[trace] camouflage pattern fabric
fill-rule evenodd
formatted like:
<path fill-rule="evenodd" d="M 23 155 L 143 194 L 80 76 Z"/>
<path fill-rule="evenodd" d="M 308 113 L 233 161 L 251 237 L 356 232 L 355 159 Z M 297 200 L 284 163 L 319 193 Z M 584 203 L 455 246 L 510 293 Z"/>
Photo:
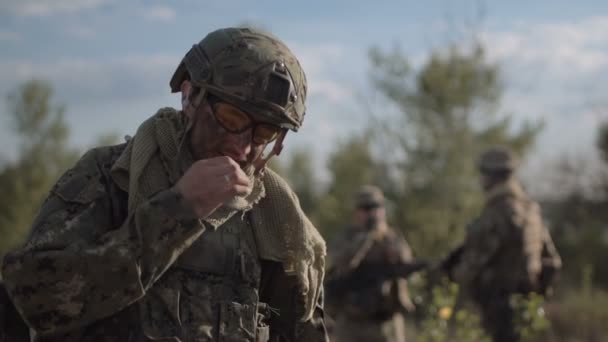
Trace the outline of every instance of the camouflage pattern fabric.
<path fill-rule="evenodd" d="M 405 340 L 404 313 L 413 309 L 413 305 L 410 299 L 405 278 L 396 280 L 388 280 L 373 287 L 357 292 L 348 292 L 338 298 L 328 298 L 328 313 L 335 318 L 335 324 L 332 331 L 332 341 L 381 341 L 400 342 Z M 331 244 L 329 249 L 331 265 L 328 277 L 346 272 L 352 272 L 358 265 L 352 267 L 351 262 L 362 249 L 366 249 L 359 265 L 405 262 L 413 261 L 412 251 L 404 238 L 389 226 L 385 231 L 375 231 L 369 232 L 357 227 L 346 227 Z"/>
<path fill-rule="evenodd" d="M 509 305 L 509 299 L 512 293 L 526 293 L 539 290 L 539 281 L 543 266 L 543 258 L 548 258 L 561 263 L 552 243 L 548 230 L 543 224 L 540 209 L 537 203 L 529 199 L 521 187 L 513 178 L 498 186 L 488 192 L 485 206 L 480 216 L 467 227 L 467 233 L 459 261 L 452 270 L 453 277 L 480 306 L 484 325 L 497 341 L 516 341 L 517 337 L 512 325 L 512 311 Z M 549 242 L 555 253 L 551 257 L 542 255 Z"/>
<path fill-rule="evenodd" d="M 216 229 L 234 215 L 244 212 L 251 212 L 251 219 L 258 244 L 258 253 L 261 258 L 280 262 L 288 274 L 296 276 L 300 281 L 301 294 L 305 303 L 305 310 L 300 318 L 304 321 L 312 318 L 316 303 L 319 299 L 324 277 L 326 246 L 323 239 L 300 207 L 297 197 L 286 182 L 270 169 L 265 169 L 262 175 L 254 175 L 254 166 L 244 169 L 253 183 L 252 191 L 246 196 L 235 196 L 199 222 L 209 229 Z M 122 189 L 128 192 L 128 214 L 131 215 L 140 204 L 154 194 L 166 189 L 176 182 L 192 163 L 192 158 L 184 142 L 188 125 L 184 119 L 185 115 L 171 108 L 163 108 L 139 127 L 136 134 L 129 142 L 125 150 L 111 169 L 112 180 Z"/>
<path fill-rule="evenodd" d="M 129 215 L 128 194 L 112 181 L 110 170 L 126 147 L 122 145 L 98 148 L 88 151 L 75 166 L 64 174 L 51 191 L 34 222 L 28 242 L 21 248 L 6 255 L 3 265 L 3 274 L 7 289 L 17 309 L 30 327 L 36 331 L 36 341 L 266 341 L 273 339 L 288 341 L 327 341 L 322 313 L 323 295 L 319 296 L 311 319 L 301 322 L 305 304 L 299 296 L 301 287 L 296 278 L 285 273 L 279 262 L 260 259 L 249 215 L 234 215 L 216 231 L 207 231 L 178 193 L 170 189 L 157 192 L 142 203 Z"/>
<path fill-rule="evenodd" d="M 211 32 L 200 42 L 194 45 L 181 62 L 170 81 L 172 92 L 179 92 L 182 81 L 188 76 L 193 85 L 203 90 L 193 102 L 196 106 L 206 93 L 210 92 L 228 102 L 234 104 L 263 121 L 272 123 L 284 128 L 297 131 L 304 120 L 307 89 L 307 82 L 305 74 L 297 58 L 281 40 L 266 32 L 251 28 L 226 28 Z"/>

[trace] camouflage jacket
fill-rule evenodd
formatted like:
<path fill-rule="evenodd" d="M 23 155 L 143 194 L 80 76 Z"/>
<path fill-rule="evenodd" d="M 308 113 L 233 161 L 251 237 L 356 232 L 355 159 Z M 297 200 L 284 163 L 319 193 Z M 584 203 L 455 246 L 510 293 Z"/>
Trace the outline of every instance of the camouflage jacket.
<path fill-rule="evenodd" d="M 138 207 L 132 215 L 127 215 L 127 194 L 118 188 L 110 176 L 110 168 L 126 147 L 122 145 L 97 148 L 86 153 L 76 165 L 62 176 L 38 213 L 26 244 L 5 257 L 3 265 L 4 280 L 15 305 L 30 327 L 36 330 L 36 341 L 326 341 L 321 298 L 312 319 L 302 323 L 295 318 L 303 310 L 296 299 L 297 281 L 285 274 L 279 262 L 259 259 L 246 215 L 236 215 L 217 230 L 204 232 L 193 212 L 177 192 L 171 190 L 161 191 Z"/>
<path fill-rule="evenodd" d="M 544 258 L 548 258 L 550 262 L 561 263 L 548 231 L 542 221 L 540 209 L 537 203 L 529 199 L 519 184 L 512 180 L 499 186 L 488 193 L 485 206 L 479 217 L 469 224 L 461 256 L 452 273 L 456 281 L 465 287 L 473 296 L 481 297 L 494 294 L 536 291 L 539 285 L 539 279 L 543 268 Z"/>
<path fill-rule="evenodd" d="M 331 266 L 327 278 L 355 271 L 358 266 L 392 264 L 399 262 L 409 262 L 413 260 L 412 251 L 405 239 L 390 227 L 383 233 L 363 231 L 357 227 L 348 226 L 332 241 L 329 249 Z M 328 305 L 328 311 L 335 316 L 345 315 L 352 318 L 376 320 L 380 321 L 392 317 L 394 313 L 410 311 L 414 308 L 409 296 L 406 280 L 400 278 L 385 281 L 360 291 L 349 291 L 336 298 L 329 298 Z M 352 260 L 359 259 L 356 265 L 352 265 Z"/>

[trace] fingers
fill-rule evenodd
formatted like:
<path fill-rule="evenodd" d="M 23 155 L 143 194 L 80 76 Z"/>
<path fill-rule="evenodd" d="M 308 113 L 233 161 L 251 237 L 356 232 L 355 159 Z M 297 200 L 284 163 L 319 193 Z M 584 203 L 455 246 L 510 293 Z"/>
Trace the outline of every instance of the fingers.
<path fill-rule="evenodd" d="M 220 205 L 232 197 L 237 196 L 245 196 L 251 193 L 252 185 L 250 179 L 237 163 L 231 158 L 223 156 L 223 157 L 212 158 L 198 161 L 191 166 L 177 183 L 175 187 L 194 208 L 199 217 L 204 217 L 214 211 Z"/>
<path fill-rule="evenodd" d="M 248 195 L 251 191 L 251 182 L 249 178 L 241 168 L 231 159 L 231 163 L 227 170 L 224 171 L 223 177 L 226 182 L 226 186 L 227 192 L 230 196 L 243 196 Z M 236 169 L 234 166 L 236 165 Z"/>
<path fill-rule="evenodd" d="M 228 183 L 241 185 L 250 186 L 250 179 L 241 168 L 238 163 L 231 158 L 226 156 L 197 161 L 195 166 L 201 169 L 207 169 L 217 178 L 219 177 Z"/>
<path fill-rule="evenodd" d="M 191 188 L 185 190 L 197 195 L 194 197 L 208 198 L 209 200 L 222 201 L 231 196 L 241 196 L 249 194 L 251 190 L 251 181 L 247 175 L 241 168 L 239 164 L 229 157 L 223 156 L 198 161 L 194 163 L 188 172 L 191 180 L 188 184 Z"/>
<path fill-rule="evenodd" d="M 229 160 L 225 164 L 221 166 L 220 170 L 225 176 L 225 178 L 234 184 L 249 186 L 250 181 L 249 178 L 241 168 L 238 163 L 237 163 L 232 159 L 228 157 L 221 157 Z"/>
<path fill-rule="evenodd" d="M 244 196 L 248 195 L 251 191 L 251 188 L 248 186 L 234 184 L 230 189 L 231 190 L 230 193 L 232 196 Z"/>

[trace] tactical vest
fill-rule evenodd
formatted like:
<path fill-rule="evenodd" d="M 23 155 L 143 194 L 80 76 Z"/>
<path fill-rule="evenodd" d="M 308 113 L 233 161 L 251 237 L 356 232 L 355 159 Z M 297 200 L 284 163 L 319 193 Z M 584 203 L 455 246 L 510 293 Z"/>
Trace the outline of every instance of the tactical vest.
<path fill-rule="evenodd" d="M 266 342 L 269 338 L 269 328 L 267 321 L 270 315 L 270 308 L 259 300 L 259 289 L 262 271 L 251 226 L 247 215 L 236 214 L 216 230 L 208 229 L 188 250 L 183 253 L 171 268 L 153 287 L 155 292 L 179 293 L 174 305 L 175 312 L 169 314 L 176 325 L 172 328 L 181 341 L 241 341 Z M 158 315 L 159 306 L 151 310 L 153 316 L 152 325 L 160 324 L 164 326 L 161 330 L 166 331 L 167 321 Z M 146 326 L 145 322 L 151 322 L 144 318 L 144 335 L 148 331 L 153 331 L 155 327 Z M 164 297 L 175 299 L 175 295 Z M 171 305 L 164 306 L 170 309 Z"/>

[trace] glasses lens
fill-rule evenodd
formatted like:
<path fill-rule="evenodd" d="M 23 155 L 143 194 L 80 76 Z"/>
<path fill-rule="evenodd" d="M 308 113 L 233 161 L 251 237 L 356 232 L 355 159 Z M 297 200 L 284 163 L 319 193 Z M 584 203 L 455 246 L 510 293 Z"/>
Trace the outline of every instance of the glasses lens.
<path fill-rule="evenodd" d="M 265 124 L 258 124 L 255 129 L 253 137 L 253 142 L 257 144 L 266 144 L 276 139 L 281 132 L 281 128 L 276 126 Z"/>
<path fill-rule="evenodd" d="M 244 131 L 251 126 L 252 122 L 250 118 L 247 114 L 235 107 L 229 104 L 225 103 L 218 103 L 214 105 L 214 112 L 215 116 L 218 121 L 228 132 L 235 133 L 239 133 Z"/>

